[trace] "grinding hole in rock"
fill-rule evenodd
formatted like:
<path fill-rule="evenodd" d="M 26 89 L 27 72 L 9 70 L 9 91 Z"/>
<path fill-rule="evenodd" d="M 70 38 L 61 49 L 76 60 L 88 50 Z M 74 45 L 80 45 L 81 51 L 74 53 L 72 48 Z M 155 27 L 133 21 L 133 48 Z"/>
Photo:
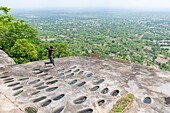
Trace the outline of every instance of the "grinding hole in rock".
<path fill-rule="evenodd" d="M 5 84 L 10 83 L 15 81 L 13 80 L 9 80 L 4 82 Z"/>
<path fill-rule="evenodd" d="M 41 80 L 39 79 L 35 80 L 32 81 L 28 83 L 30 84 L 35 84 Z"/>
<path fill-rule="evenodd" d="M 57 80 L 53 80 L 46 83 L 47 84 L 53 84 L 59 81 Z"/>
<path fill-rule="evenodd" d="M 77 81 L 78 80 L 74 80 L 72 81 L 68 84 L 72 85 L 76 83 Z"/>
<path fill-rule="evenodd" d="M 67 77 L 70 77 L 74 75 L 74 73 L 70 73 L 72 74 L 68 74 Z"/>
<path fill-rule="evenodd" d="M 23 86 L 19 86 L 12 89 L 13 90 L 18 90 L 22 88 L 23 88 Z"/>
<path fill-rule="evenodd" d="M 40 83 L 33 86 L 34 87 L 38 87 L 43 85 L 45 83 L 43 82 Z"/>
<path fill-rule="evenodd" d="M 47 88 L 49 86 L 41 86 L 39 87 L 35 88 L 39 90 Z"/>
<path fill-rule="evenodd" d="M 95 85 L 100 84 L 104 82 L 104 79 L 101 79 L 99 80 L 94 83 Z"/>
<path fill-rule="evenodd" d="M 86 96 L 82 96 L 84 97 L 81 97 L 75 100 L 74 101 L 75 104 L 80 104 L 84 102 L 86 102 L 84 101 L 88 98 Z"/>
<path fill-rule="evenodd" d="M 93 113 L 93 109 L 89 108 L 88 109 L 84 109 L 84 110 L 77 112 L 80 113 Z"/>
<path fill-rule="evenodd" d="M 42 96 L 42 97 L 37 98 L 33 100 L 34 103 L 39 102 L 47 98 L 46 96 Z"/>
<path fill-rule="evenodd" d="M 12 95 L 15 96 L 16 96 L 22 93 L 23 91 L 24 90 L 21 90 L 17 91 L 17 92 Z"/>
<path fill-rule="evenodd" d="M 85 71 L 81 71 L 77 74 L 83 74 L 84 72 Z"/>
<path fill-rule="evenodd" d="M 9 81 L 15 79 L 13 78 L 8 78 L 6 79 L 2 80 L 4 81 Z"/>
<path fill-rule="evenodd" d="M 145 104 L 151 104 L 151 98 L 149 97 L 145 97 L 143 101 Z"/>
<path fill-rule="evenodd" d="M 63 111 L 64 107 L 62 107 L 57 109 L 52 113 L 61 113 Z"/>
<path fill-rule="evenodd" d="M 30 78 L 20 78 L 22 79 L 18 79 L 18 81 L 23 81 L 28 79 Z"/>
<path fill-rule="evenodd" d="M 8 87 L 12 87 L 17 85 L 21 83 L 18 82 L 17 83 L 9 84 Z"/>
<path fill-rule="evenodd" d="M 35 95 L 39 93 L 41 91 L 36 91 L 31 94 L 31 95 Z"/>
<path fill-rule="evenodd" d="M 119 94 L 119 90 L 115 90 L 110 94 L 113 96 L 117 96 Z"/>
<path fill-rule="evenodd" d="M 70 69 L 74 69 L 78 66 L 72 66 L 74 67 L 70 67 Z"/>
<path fill-rule="evenodd" d="M 53 101 L 49 99 L 49 100 L 46 101 L 40 106 L 44 107 L 48 105 Z"/>
<path fill-rule="evenodd" d="M 65 71 L 65 73 L 69 73 L 73 70 L 67 70 L 69 71 Z"/>
<path fill-rule="evenodd" d="M 90 77 L 94 74 L 90 73 L 85 76 Z"/>
<path fill-rule="evenodd" d="M 165 103 L 165 104 L 169 105 L 170 103 L 170 97 L 164 97 Z"/>
<path fill-rule="evenodd" d="M 99 86 L 95 86 L 89 90 L 93 91 L 97 91 L 95 90 L 99 89 Z"/>
<path fill-rule="evenodd" d="M 49 80 L 53 78 L 54 77 L 48 77 L 43 80 Z"/>
<path fill-rule="evenodd" d="M 59 87 L 52 87 L 45 90 L 48 92 L 50 92 L 55 90 Z"/>
<path fill-rule="evenodd" d="M 103 94 L 105 94 L 109 92 L 109 89 L 108 88 L 104 88 L 101 92 Z"/>
<path fill-rule="evenodd" d="M 0 78 L 2 79 L 10 77 L 11 76 L 3 76 L 1 77 Z"/>
<path fill-rule="evenodd" d="M 59 100 L 65 96 L 65 94 L 61 94 L 59 95 L 52 99 L 55 101 Z"/>
<path fill-rule="evenodd" d="M 102 106 L 105 102 L 105 100 L 99 100 L 98 103 L 99 106 Z"/>
<path fill-rule="evenodd" d="M 76 86 L 80 87 L 84 85 L 85 83 L 86 85 L 86 82 L 82 82 L 80 83 Z"/>
<path fill-rule="evenodd" d="M 75 73 L 80 71 L 80 69 L 77 69 L 73 71 L 75 72 Z"/>

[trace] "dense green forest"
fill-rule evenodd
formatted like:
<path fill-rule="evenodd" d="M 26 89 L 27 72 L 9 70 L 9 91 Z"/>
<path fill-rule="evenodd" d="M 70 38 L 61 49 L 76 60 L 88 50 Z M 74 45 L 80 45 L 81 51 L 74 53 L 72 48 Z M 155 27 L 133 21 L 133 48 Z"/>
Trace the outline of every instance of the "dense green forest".
<path fill-rule="evenodd" d="M 113 58 L 121 60 L 127 60 L 127 61 L 157 68 L 164 70 L 170 71 L 170 14 L 165 12 L 143 12 L 127 11 L 99 9 L 97 10 L 47 10 L 25 11 L 14 11 L 11 13 L 14 17 L 10 16 L 8 12 L 10 10 L 7 8 L 1 8 L 5 13 L 0 15 L 0 25 L 2 25 L 0 35 L 0 48 L 6 52 L 18 63 L 23 63 L 38 60 L 47 59 L 47 52 L 45 48 L 52 45 L 58 50 L 54 53 L 54 57 L 77 56 L 93 56 L 102 57 Z"/>

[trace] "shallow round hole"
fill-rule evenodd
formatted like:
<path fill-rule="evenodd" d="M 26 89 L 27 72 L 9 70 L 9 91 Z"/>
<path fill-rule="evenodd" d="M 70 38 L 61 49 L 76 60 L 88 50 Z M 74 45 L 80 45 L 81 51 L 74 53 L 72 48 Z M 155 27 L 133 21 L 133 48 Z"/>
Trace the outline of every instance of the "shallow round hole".
<path fill-rule="evenodd" d="M 9 76 L 3 76 L 1 77 L 0 78 L 3 78 L 1 79 L 6 78 L 11 77 Z"/>
<path fill-rule="evenodd" d="M 65 73 L 69 73 L 73 70 L 67 70 L 69 71 L 65 71 Z"/>
<path fill-rule="evenodd" d="M 72 85 L 76 83 L 77 81 L 78 80 L 74 80 L 72 81 L 68 84 Z"/>
<path fill-rule="evenodd" d="M 66 69 L 63 68 L 58 70 L 56 71 L 64 71 Z"/>
<path fill-rule="evenodd" d="M 45 90 L 48 92 L 50 92 L 55 90 L 59 87 L 52 87 Z"/>
<path fill-rule="evenodd" d="M 9 80 L 4 82 L 6 85 L 6 83 L 10 83 L 14 81 L 15 80 Z"/>
<path fill-rule="evenodd" d="M 22 79 L 18 79 L 18 81 L 23 81 L 28 79 L 30 78 L 20 78 Z"/>
<path fill-rule="evenodd" d="M 80 75 L 84 73 L 84 71 L 81 71 L 77 74 L 81 74 Z"/>
<path fill-rule="evenodd" d="M 50 81 L 45 84 L 53 84 L 59 81 L 57 80 L 52 80 L 54 81 Z"/>
<path fill-rule="evenodd" d="M 18 82 L 17 83 L 9 84 L 8 87 L 12 87 L 17 85 L 21 83 Z"/>
<path fill-rule="evenodd" d="M 115 90 L 110 94 L 113 96 L 117 96 L 119 94 L 119 90 Z"/>
<path fill-rule="evenodd" d="M 33 86 L 34 87 L 38 87 L 43 85 L 45 83 L 43 82 L 40 83 Z"/>
<path fill-rule="evenodd" d="M 19 86 L 12 89 L 13 90 L 17 90 L 23 88 L 23 86 Z"/>
<path fill-rule="evenodd" d="M 80 71 L 80 69 L 77 69 L 73 71 L 75 72 L 75 73 Z"/>
<path fill-rule="evenodd" d="M 29 84 L 35 84 L 41 80 L 39 79 L 29 82 Z"/>
<path fill-rule="evenodd" d="M 41 86 L 39 87 L 35 88 L 38 90 L 39 90 L 47 88 L 49 86 Z"/>
<path fill-rule="evenodd" d="M 99 106 L 102 106 L 105 102 L 105 100 L 99 100 L 98 103 Z"/>
<path fill-rule="evenodd" d="M 57 109 L 52 113 L 61 113 L 63 111 L 64 107 L 61 107 Z"/>
<path fill-rule="evenodd" d="M 85 76 L 90 77 L 94 74 L 90 73 Z"/>
<path fill-rule="evenodd" d="M 95 86 L 89 90 L 93 91 L 97 91 L 95 90 L 99 89 L 99 86 Z"/>
<path fill-rule="evenodd" d="M 85 83 L 86 85 L 86 82 L 82 82 L 80 83 L 76 86 L 80 87 L 84 85 Z"/>
<path fill-rule="evenodd" d="M 42 97 L 37 98 L 33 100 L 34 103 L 39 102 L 47 98 L 46 96 L 42 96 Z"/>
<path fill-rule="evenodd" d="M 52 99 L 55 101 L 59 100 L 65 96 L 65 94 L 61 94 L 59 95 Z"/>
<path fill-rule="evenodd" d="M 146 104 L 151 104 L 151 98 L 149 97 L 145 97 L 147 98 L 144 98 L 143 102 Z"/>
<path fill-rule="evenodd" d="M 86 102 L 84 101 L 88 98 L 86 96 L 82 96 L 84 97 L 81 97 L 75 100 L 74 103 L 76 104 L 80 104 L 84 102 Z"/>
<path fill-rule="evenodd" d="M 15 96 L 16 96 L 22 93 L 24 91 L 22 90 L 18 91 L 17 92 L 12 95 Z"/>
<path fill-rule="evenodd" d="M 85 109 L 78 112 L 79 113 L 93 113 L 93 109 L 89 108 L 87 109 Z"/>
<path fill-rule="evenodd" d="M 54 77 L 48 77 L 43 80 L 49 80 L 53 78 Z"/>
<path fill-rule="evenodd" d="M 105 94 L 109 92 L 109 89 L 108 88 L 104 88 L 101 92 L 101 93 Z"/>
<path fill-rule="evenodd" d="M 25 112 L 28 113 L 37 113 L 39 111 L 35 108 L 31 107 L 27 107 L 26 109 L 25 107 Z"/>
<path fill-rule="evenodd" d="M 34 92 L 30 95 L 35 95 L 39 93 L 41 91 L 37 91 L 35 92 Z"/>
<path fill-rule="evenodd" d="M 50 99 L 46 101 L 40 106 L 44 107 L 50 104 L 52 102 Z"/>
<path fill-rule="evenodd" d="M 99 80 L 94 83 L 95 85 L 100 84 L 104 82 L 104 79 L 101 79 Z"/>

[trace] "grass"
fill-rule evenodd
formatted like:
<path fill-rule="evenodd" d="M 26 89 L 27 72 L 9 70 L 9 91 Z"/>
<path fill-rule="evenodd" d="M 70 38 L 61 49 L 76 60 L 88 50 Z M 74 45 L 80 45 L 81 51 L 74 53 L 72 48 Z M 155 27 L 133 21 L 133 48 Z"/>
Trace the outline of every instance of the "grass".
<path fill-rule="evenodd" d="M 113 107 L 111 111 L 108 113 L 122 113 L 128 106 L 129 105 L 133 102 L 134 98 L 134 95 L 132 94 L 127 94 L 127 95 L 122 97 L 117 101 L 115 105 L 113 105 Z"/>
<path fill-rule="evenodd" d="M 26 107 L 28 108 L 25 108 L 26 113 L 37 113 L 37 110 L 35 108 L 31 107 Z"/>

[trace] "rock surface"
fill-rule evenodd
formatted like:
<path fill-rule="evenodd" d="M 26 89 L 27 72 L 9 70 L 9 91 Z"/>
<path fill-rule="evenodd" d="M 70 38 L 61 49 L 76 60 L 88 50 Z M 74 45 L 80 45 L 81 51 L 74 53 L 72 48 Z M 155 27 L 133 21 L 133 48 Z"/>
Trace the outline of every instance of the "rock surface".
<path fill-rule="evenodd" d="M 7 55 L 4 51 L 0 50 L 0 68 L 4 68 L 8 66 L 8 65 L 12 65 L 15 64 L 14 60 Z"/>
<path fill-rule="evenodd" d="M 31 62 L 26 64 L 10 66 L 10 67 L 4 69 L 0 76 L 0 91 L 3 96 L 0 96 L 0 100 L 5 98 L 7 99 L 5 103 L 1 102 L 0 107 L 0 113 L 7 113 L 6 102 L 10 103 L 12 107 L 8 107 L 12 109 L 8 113 L 12 113 L 17 110 L 24 113 L 25 108 L 30 106 L 38 109 L 38 113 L 104 113 L 108 113 L 116 102 L 122 96 L 128 93 L 132 93 L 135 97 L 134 101 L 130 107 L 124 112 L 129 113 L 170 113 L 170 73 L 157 70 L 138 65 L 106 58 L 75 57 L 69 57 L 65 58 L 55 59 L 56 66 L 54 67 L 50 65 L 44 66 L 44 61 Z"/>

